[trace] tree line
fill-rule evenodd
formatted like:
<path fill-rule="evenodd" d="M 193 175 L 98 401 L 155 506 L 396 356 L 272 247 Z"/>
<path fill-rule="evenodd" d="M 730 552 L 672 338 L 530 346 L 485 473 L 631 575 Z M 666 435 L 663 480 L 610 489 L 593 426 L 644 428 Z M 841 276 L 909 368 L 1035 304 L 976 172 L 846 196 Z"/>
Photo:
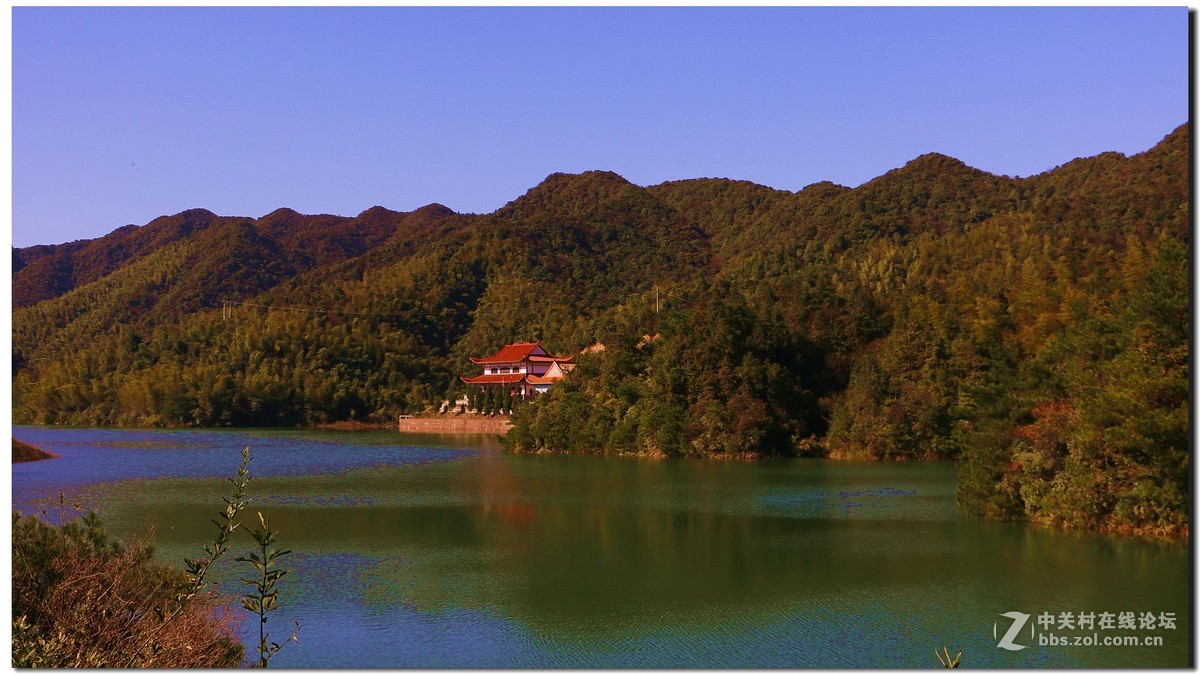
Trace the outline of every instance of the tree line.
<path fill-rule="evenodd" d="M 217 240 L 176 237 L 99 279 L 13 312 L 15 422 L 153 425 L 272 425 L 379 419 L 430 409 L 467 391 L 457 376 L 476 372 L 468 357 L 489 354 L 505 342 L 539 340 L 553 353 L 575 353 L 599 341 L 606 350 L 582 356 L 570 376 L 532 404 L 517 407 L 508 443 L 518 451 L 642 452 L 676 456 L 830 456 L 871 460 L 942 459 L 960 462 L 959 506 L 986 517 L 1030 519 L 1067 526 L 1173 535 L 1186 531 L 1189 330 L 1188 269 L 1188 134 L 1185 124 L 1150 151 L 1129 157 L 1107 152 L 1023 180 L 988 174 L 941 155 L 927 155 L 855 189 L 820 183 L 795 193 L 729 180 L 684 181 L 640 188 L 611 173 L 557 174 L 492 215 L 460 216 L 435 207 L 411 214 L 373 213 L 391 223 L 388 236 L 360 237 L 356 249 L 281 267 L 279 228 L 250 222 L 230 252 Z M 219 308 L 229 300 L 246 301 L 227 316 Z M 340 223 L 348 231 L 373 231 L 366 224 Z M 246 282 L 214 283 L 227 274 Z"/>

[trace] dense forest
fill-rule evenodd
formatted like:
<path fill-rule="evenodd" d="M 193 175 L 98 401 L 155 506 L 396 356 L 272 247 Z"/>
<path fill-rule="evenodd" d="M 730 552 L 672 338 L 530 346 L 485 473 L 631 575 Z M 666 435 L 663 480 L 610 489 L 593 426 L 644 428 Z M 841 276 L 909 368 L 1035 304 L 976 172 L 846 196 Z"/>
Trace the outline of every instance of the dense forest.
<path fill-rule="evenodd" d="M 375 419 L 424 410 L 464 390 L 457 375 L 477 372 L 467 358 L 492 352 L 505 342 L 539 340 L 553 353 L 574 353 L 601 341 L 552 392 L 516 409 L 507 444 L 516 451 L 638 452 L 677 456 L 831 456 L 852 459 L 955 459 L 962 466 L 957 501 L 967 513 L 1085 528 L 1177 536 L 1188 529 L 1190 301 L 1189 125 L 1182 126 L 1141 155 L 1100 154 L 1025 179 L 992 175 L 942 155 L 928 154 L 854 189 L 820 182 L 795 193 L 727 179 L 696 179 L 639 188 L 613 173 L 556 174 L 491 215 L 462 215 L 436 204 L 405 214 L 375 206 L 354 218 L 279 210 L 257 219 L 192 210 L 88 241 L 13 250 L 13 412 L 16 423 L 151 425 L 288 425 Z"/>

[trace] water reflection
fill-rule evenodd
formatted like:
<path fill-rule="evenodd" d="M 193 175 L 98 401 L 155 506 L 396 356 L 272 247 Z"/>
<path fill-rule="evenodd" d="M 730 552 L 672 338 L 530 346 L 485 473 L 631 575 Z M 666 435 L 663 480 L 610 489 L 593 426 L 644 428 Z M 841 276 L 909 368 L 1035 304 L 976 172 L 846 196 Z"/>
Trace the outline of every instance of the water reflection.
<path fill-rule="evenodd" d="M 285 471 L 253 481 L 252 489 L 296 554 L 282 622 L 295 618 L 305 625 L 300 647 L 279 654 L 281 666 L 554 667 L 931 666 L 934 645 L 962 648 L 967 666 L 1184 666 L 1187 661 L 1187 547 L 961 519 L 952 509 L 954 466 L 939 464 L 851 464 L 817 461 L 741 463 L 505 455 L 495 451 L 399 446 L 389 449 L 391 459 L 345 470 L 292 475 Z M 1029 649 L 1015 654 L 997 649 L 991 633 L 998 613 L 1010 611 L 1175 611 L 1179 625 L 1162 648 Z M 218 478 L 160 478 L 93 487 L 113 528 L 121 534 L 155 526 L 159 548 L 168 559 L 192 553 L 208 534 L 208 519 L 225 486 Z"/>

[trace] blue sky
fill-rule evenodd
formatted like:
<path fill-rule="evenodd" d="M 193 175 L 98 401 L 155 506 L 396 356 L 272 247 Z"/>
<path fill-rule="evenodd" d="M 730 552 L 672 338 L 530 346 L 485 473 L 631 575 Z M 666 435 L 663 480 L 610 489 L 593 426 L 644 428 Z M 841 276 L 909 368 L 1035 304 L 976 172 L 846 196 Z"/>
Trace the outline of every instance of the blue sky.
<path fill-rule="evenodd" d="M 853 187 L 933 150 L 997 174 L 1028 175 L 1110 149 L 1130 154 L 1147 149 L 1188 118 L 1187 8 L 274 8 L 104 8 L 14 7 L 13 21 L 13 241 L 17 247 L 89 238 L 193 207 L 256 218 L 284 205 L 305 213 L 356 214 L 374 205 L 407 211 L 435 201 L 461 212 L 491 212 L 556 171 L 613 170 L 639 185 L 699 177 L 730 177 L 795 191 L 823 179 Z"/>

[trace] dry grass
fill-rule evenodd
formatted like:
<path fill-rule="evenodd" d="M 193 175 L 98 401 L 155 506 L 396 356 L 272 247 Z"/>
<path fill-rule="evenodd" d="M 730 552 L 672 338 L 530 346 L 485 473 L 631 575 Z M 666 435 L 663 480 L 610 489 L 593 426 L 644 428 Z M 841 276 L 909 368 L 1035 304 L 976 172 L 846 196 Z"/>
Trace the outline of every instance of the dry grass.
<path fill-rule="evenodd" d="M 187 583 L 182 571 L 152 562 L 149 548 L 143 544 L 109 544 L 95 519 L 95 526 L 76 524 L 54 527 L 34 518 L 14 517 L 13 576 L 13 665 L 20 667 L 135 667 L 165 668 L 186 667 L 230 667 L 240 664 L 245 650 L 237 638 L 238 614 L 211 594 L 196 595 L 173 618 L 178 596 Z"/>

